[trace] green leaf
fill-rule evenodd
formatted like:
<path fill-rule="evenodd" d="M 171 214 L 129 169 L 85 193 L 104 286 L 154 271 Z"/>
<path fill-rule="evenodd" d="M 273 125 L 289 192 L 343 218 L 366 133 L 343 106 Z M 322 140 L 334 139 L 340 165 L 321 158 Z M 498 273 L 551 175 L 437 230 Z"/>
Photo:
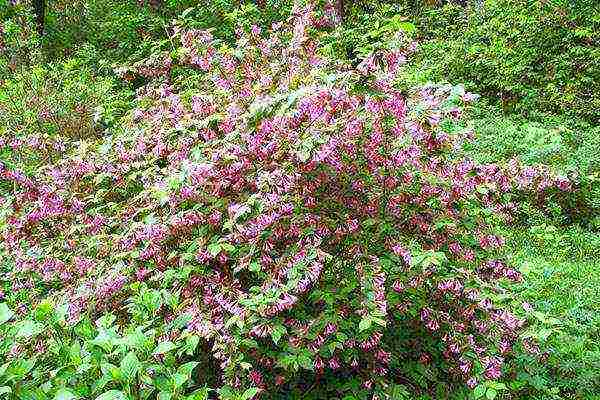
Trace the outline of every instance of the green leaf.
<path fill-rule="evenodd" d="M 190 378 L 194 368 L 200 363 L 198 362 L 193 361 L 184 364 L 180 366 L 177 370 L 178 373 L 185 375 L 189 378 Z"/>
<path fill-rule="evenodd" d="M 121 391 L 117 390 L 110 390 L 106 392 L 105 392 L 96 398 L 96 400 L 127 400 L 127 398 L 125 394 Z"/>
<path fill-rule="evenodd" d="M 154 349 L 153 353 L 154 355 L 159 354 L 164 354 L 177 348 L 177 345 L 169 341 L 165 341 L 158 344 L 158 346 Z"/>
<path fill-rule="evenodd" d="M 141 364 L 136 355 L 132 350 L 121 360 L 120 367 L 121 372 L 126 382 L 132 382 L 135 378 L 141 367 Z"/>
<path fill-rule="evenodd" d="M 308 354 L 299 354 L 297 357 L 297 361 L 299 365 L 303 368 L 307 370 L 312 370 L 313 368 L 313 362 L 311 358 Z"/>
<path fill-rule="evenodd" d="M 498 393 L 497 392 L 495 389 L 489 388 L 486 393 L 486 398 L 489 400 L 494 400 L 497 396 Z"/>
<path fill-rule="evenodd" d="M 409 22 L 402 22 L 395 25 L 399 28 L 397 29 L 399 29 L 409 33 L 411 33 L 415 32 L 416 28 L 415 25 Z"/>
<path fill-rule="evenodd" d="M 219 243 L 212 243 L 207 246 L 207 249 L 210 255 L 213 257 L 217 256 L 221 251 L 221 244 Z"/>
<path fill-rule="evenodd" d="M 1 325 L 5 323 L 11 319 L 14 315 L 14 314 L 9 308 L 6 303 L 0 303 L 0 325 Z"/>
<path fill-rule="evenodd" d="M 63 388 L 59 390 L 58 390 L 53 400 L 71 400 L 79 398 L 79 396 L 75 395 L 73 392 L 68 389 Z"/>
<path fill-rule="evenodd" d="M 169 400 L 172 398 L 172 394 L 170 392 L 162 391 L 158 394 L 158 400 Z"/>
<path fill-rule="evenodd" d="M 185 384 L 189 379 L 189 377 L 183 374 L 178 373 L 174 373 L 172 377 L 173 383 L 174 388 L 178 388 Z"/>
<path fill-rule="evenodd" d="M 48 300 L 43 300 L 35 309 L 35 317 L 38 321 L 42 321 L 43 320 L 50 315 L 54 308 L 54 304 L 52 302 Z"/>
<path fill-rule="evenodd" d="M 286 332 L 286 328 L 281 325 L 277 325 L 279 326 L 275 326 L 273 330 L 271 335 L 273 340 L 275 344 L 279 344 L 278 343 L 281 338 Z"/>
<path fill-rule="evenodd" d="M 200 339 L 197 335 L 191 335 L 186 338 L 186 343 L 185 350 L 187 355 L 193 355 L 199 343 Z"/>
<path fill-rule="evenodd" d="M 360 321 L 359 326 L 359 332 L 362 332 L 369 329 L 371 327 L 372 321 L 369 317 L 365 317 Z"/>
<path fill-rule="evenodd" d="M 111 327 L 116 320 L 116 316 L 112 314 L 107 314 L 103 316 L 96 320 L 96 324 L 98 327 L 102 327 L 107 329 Z"/>
<path fill-rule="evenodd" d="M 29 338 L 33 337 L 37 335 L 43 331 L 43 324 L 30 320 L 24 320 L 17 324 L 17 329 L 16 338 Z"/>
<path fill-rule="evenodd" d="M 485 393 L 486 389 L 485 386 L 481 385 L 476 386 L 473 393 L 475 398 L 478 399 L 482 397 Z"/>
<path fill-rule="evenodd" d="M 8 386 L 4 386 L 0 387 L 0 395 L 4 394 L 8 394 L 12 393 L 12 389 Z"/>
<path fill-rule="evenodd" d="M 259 388 L 258 388 L 255 387 L 247 389 L 243 394 L 242 393 L 241 400 L 248 400 L 254 397 L 260 390 Z"/>
<path fill-rule="evenodd" d="M 186 398 L 186 400 L 207 400 L 208 398 L 208 390 L 207 388 L 203 388 L 198 390 Z"/>

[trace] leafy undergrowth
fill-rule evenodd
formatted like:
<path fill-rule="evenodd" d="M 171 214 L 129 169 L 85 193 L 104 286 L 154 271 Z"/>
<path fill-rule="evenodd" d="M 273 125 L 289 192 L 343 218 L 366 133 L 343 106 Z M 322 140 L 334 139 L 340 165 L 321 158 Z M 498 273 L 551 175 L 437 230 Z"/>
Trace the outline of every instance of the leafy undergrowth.
<path fill-rule="evenodd" d="M 566 398 L 587 398 L 600 392 L 600 318 L 597 312 L 600 306 L 600 264 L 598 260 L 600 249 L 600 234 L 583 230 L 576 227 L 564 228 L 543 224 L 526 229 L 512 229 L 507 230 L 508 245 L 513 253 L 513 261 L 519 266 L 525 280 L 519 291 L 519 298 L 530 303 L 537 312 L 534 325 L 529 332 L 540 340 L 543 352 L 547 355 L 544 363 L 537 363 L 526 357 L 518 358 L 519 367 L 515 382 L 515 386 L 524 385 L 530 388 L 524 392 L 533 398 L 553 398 L 552 393 L 561 394 Z M 531 391 L 532 387 L 549 397 Z"/>
<path fill-rule="evenodd" d="M 535 310 L 528 333 L 538 339 L 545 356 L 543 364 L 526 355 L 517 356 L 512 386 L 524 398 L 540 399 L 559 398 L 576 398 L 587 399 L 600 392 L 600 348 L 597 343 L 600 333 L 600 320 L 597 314 L 600 298 L 600 264 L 597 259 L 600 249 L 600 194 L 598 176 L 600 169 L 600 138 L 598 128 L 582 122 L 541 113 L 533 120 L 514 115 L 508 116 L 484 102 L 473 109 L 472 127 L 476 133 L 476 138 L 466 146 L 466 152 L 481 162 L 497 162 L 504 159 L 516 158 L 529 165 L 544 164 L 564 173 L 575 171 L 584 182 L 580 216 L 586 217 L 574 222 L 562 209 L 540 209 L 521 203 L 520 224 L 507 225 L 504 231 L 512 262 L 523 273 L 524 279 L 513 300 L 517 303 L 528 302 Z"/>

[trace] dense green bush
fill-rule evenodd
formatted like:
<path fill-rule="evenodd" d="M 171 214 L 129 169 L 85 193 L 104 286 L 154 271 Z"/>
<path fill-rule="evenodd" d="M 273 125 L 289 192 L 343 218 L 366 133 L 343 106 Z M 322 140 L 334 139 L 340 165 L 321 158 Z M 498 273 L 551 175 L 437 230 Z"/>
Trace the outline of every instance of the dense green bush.
<path fill-rule="evenodd" d="M 579 189 L 541 205 L 534 203 L 521 202 L 523 222 L 534 225 L 540 222 L 529 218 L 537 212 L 544 211 L 547 218 L 552 218 L 554 222 L 561 225 L 579 223 L 594 229 L 600 229 L 600 152 L 600 127 L 594 126 L 582 121 L 544 114 L 536 115 L 536 122 L 518 115 L 507 116 L 490 106 L 483 103 L 473 109 L 473 116 L 471 126 L 475 133 L 475 140 L 467 144 L 466 151 L 479 162 L 495 162 L 515 158 L 528 165 L 548 165 L 557 173 L 567 176 L 576 177 Z"/>
<path fill-rule="evenodd" d="M 434 81 L 445 80 L 464 82 L 468 88 L 494 100 L 506 110 L 513 110 L 526 115 L 536 109 L 578 116 L 597 123 L 600 119 L 600 6 L 595 0 L 557 1 L 523 0 L 489 0 L 484 2 L 473 1 L 465 8 L 452 4 L 439 8 L 424 7 L 410 10 L 419 16 L 416 20 L 424 41 L 418 54 L 419 60 L 415 65 L 424 70 Z"/>
<path fill-rule="evenodd" d="M 19 3 L 14 5 L 11 4 L 10 0 L 0 0 L 0 81 L 22 68 L 41 61 L 41 52 L 39 46 L 39 39 L 35 27 L 31 10 L 26 4 Z"/>
<path fill-rule="evenodd" d="M 540 348 L 541 359 L 525 352 L 519 353 L 515 359 L 514 381 L 508 385 L 515 388 L 519 399 L 592 399 L 600 390 L 600 347 L 597 340 L 600 322 L 596 311 L 600 305 L 600 266 L 597 255 L 600 250 L 600 234 L 587 231 L 576 226 L 566 228 L 549 224 L 547 219 L 542 216 L 531 228 L 509 227 L 506 232 L 513 262 L 518 265 L 525 278 L 519 289 L 519 295 L 515 300 L 521 302 L 526 301 L 534 310 L 530 326 L 525 335 L 536 338 Z"/>
<path fill-rule="evenodd" d="M 267 6 L 260 11 L 253 2 L 248 1 L 210 0 L 199 5 L 197 0 L 144 1 L 130 0 L 119 1 L 115 0 L 78 0 L 74 1 L 58 0 L 49 3 L 44 47 L 50 58 L 73 56 L 74 52 L 79 52 L 78 57 L 89 58 L 89 62 L 106 61 L 121 62 L 138 59 L 150 55 L 160 41 L 167 40 L 171 20 L 187 9 L 186 18 L 192 27 L 200 29 L 213 29 L 215 36 L 231 42 L 235 39 L 235 28 L 246 27 L 256 23 L 267 28 L 273 21 L 284 19 L 289 13 L 289 7 L 285 1 L 267 2 Z"/>

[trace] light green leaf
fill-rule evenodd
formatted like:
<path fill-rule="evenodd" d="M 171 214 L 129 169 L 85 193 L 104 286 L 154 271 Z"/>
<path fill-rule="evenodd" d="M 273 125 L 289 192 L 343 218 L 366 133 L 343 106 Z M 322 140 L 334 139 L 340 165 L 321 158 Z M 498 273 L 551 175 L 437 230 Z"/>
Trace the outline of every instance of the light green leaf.
<path fill-rule="evenodd" d="M 0 325 L 1 325 L 10 320 L 14 315 L 14 314 L 9 308 L 6 303 L 0 303 Z"/>
<path fill-rule="evenodd" d="M 158 400 L 169 400 L 172 398 L 172 394 L 170 392 L 162 391 L 158 394 Z"/>
<path fill-rule="evenodd" d="M 186 354 L 190 355 L 191 357 L 195 351 L 198 345 L 200 338 L 196 335 L 191 335 L 186 338 L 186 344 L 185 348 L 186 350 Z"/>
<path fill-rule="evenodd" d="M 112 314 L 109 313 L 104 315 L 98 319 L 96 321 L 96 325 L 99 327 L 107 328 L 111 327 L 116 320 L 116 316 Z"/>
<path fill-rule="evenodd" d="M 287 332 L 286 331 L 285 327 L 278 325 L 273 330 L 271 335 L 273 340 L 275 344 L 279 344 L 278 343 L 283 335 Z"/>
<path fill-rule="evenodd" d="M 79 398 L 79 396 L 75 395 L 73 392 L 68 389 L 63 388 L 59 390 L 58 390 L 54 398 L 54 400 L 71 400 Z"/>
<path fill-rule="evenodd" d="M 169 341 L 165 341 L 158 344 L 158 346 L 154 349 L 153 354 L 164 354 L 177 348 L 177 345 Z"/>
<path fill-rule="evenodd" d="M 207 246 L 207 249 L 210 255 L 213 257 L 217 256 L 221 251 L 221 244 L 219 243 L 212 243 Z"/>
<path fill-rule="evenodd" d="M 173 385 L 175 388 L 179 388 L 189 380 L 189 377 L 183 374 L 177 373 L 175 373 L 172 378 L 173 380 Z"/>
<path fill-rule="evenodd" d="M 120 365 L 120 369 L 124 379 L 128 382 L 132 382 L 135 378 L 137 374 L 141 367 L 141 364 L 136 355 L 132 350 L 122 359 Z"/>
<path fill-rule="evenodd" d="M 17 324 L 17 329 L 16 338 L 29 338 L 33 337 L 37 335 L 43 331 L 43 324 L 30 320 L 24 320 Z"/>
<path fill-rule="evenodd" d="M 476 386 L 473 393 L 475 398 L 478 399 L 482 397 L 485 393 L 486 389 L 485 386 L 481 385 Z"/>
<path fill-rule="evenodd" d="M 4 394 L 8 394 L 12 393 L 12 389 L 8 386 L 4 386 L 0 387 L 0 395 Z"/>
<path fill-rule="evenodd" d="M 208 390 L 207 388 L 203 388 L 198 390 L 186 398 L 186 400 L 207 400 L 208 398 Z"/>
<path fill-rule="evenodd" d="M 486 398 L 489 400 L 494 400 L 497 396 L 497 392 L 495 389 L 489 388 L 486 393 Z"/>
<path fill-rule="evenodd" d="M 190 378 L 194 368 L 200 363 L 198 362 L 193 361 L 184 364 L 180 366 L 177 370 L 178 373 L 185 375 L 189 378 L 189 376 Z"/>
<path fill-rule="evenodd" d="M 362 332 L 369 329 L 371 326 L 372 322 L 371 318 L 367 317 L 365 317 L 360 321 L 359 326 L 359 332 Z"/>
<path fill-rule="evenodd" d="M 259 388 L 258 388 L 255 387 L 247 389 L 243 394 L 242 393 L 241 400 L 248 400 L 254 397 L 260 390 Z"/>
<path fill-rule="evenodd" d="M 126 396 L 122 391 L 116 390 L 110 390 L 106 392 L 105 392 L 96 398 L 96 400 L 127 400 Z"/>

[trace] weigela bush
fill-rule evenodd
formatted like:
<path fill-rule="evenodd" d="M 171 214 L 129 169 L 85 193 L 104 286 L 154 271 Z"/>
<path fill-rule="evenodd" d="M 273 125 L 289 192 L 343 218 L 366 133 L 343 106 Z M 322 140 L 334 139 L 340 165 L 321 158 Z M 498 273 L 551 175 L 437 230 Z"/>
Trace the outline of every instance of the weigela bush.
<path fill-rule="evenodd" d="M 159 360 L 173 342 L 204 349 L 204 364 L 198 367 L 196 382 L 216 368 L 217 381 L 226 391 L 258 388 L 265 396 L 293 385 L 300 372 L 313 375 L 343 373 L 359 376 L 366 393 L 376 393 L 395 380 L 396 372 L 406 360 L 437 364 L 472 387 L 480 380 L 498 380 L 524 321 L 490 301 L 490 293 L 505 291 L 501 284 L 521 277 L 502 257 L 503 239 L 494 233 L 493 225 L 511 210 L 508 193 L 570 189 L 570 183 L 541 170 L 517 165 L 480 165 L 455 154 L 471 133 L 458 129 L 463 106 L 475 98 L 460 87 L 428 86 L 405 98 L 396 88 L 395 76 L 406 55 L 402 47 L 374 53 L 355 69 L 319 58 L 318 46 L 308 33 L 310 27 L 328 23 L 314 18 L 310 7 L 296 7 L 292 19 L 264 33 L 256 27 L 240 36 L 234 49 L 214 40 L 209 32 L 175 27 L 173 41 L 181 44 L 175 49 L 119 71 L 126 80 L 145 79 L 147 83 L 138 89 L 135 109 L 120 131 L 95 140 L 88 138 L 73 143 L 31 177 L 5 165 L 0 172 L 6 193 L 3 206 L 2 247 L 10 266 L 3 277 L 12 323 L 2 327 L 7 334 L 23 328 L 22 322 L 42 299 L 62 311 L 62 328 L 77 327 L 107 311 L 115 315 L 118 328 L 131 323 L 155 329 L 161 351 L 154 352 Z M 41 354 L 42 372 L 57 367 L 42 354 L 57 333 L 48 329 L 15 341 L 13 334 L 0 347 L 10 361 Z"/>

